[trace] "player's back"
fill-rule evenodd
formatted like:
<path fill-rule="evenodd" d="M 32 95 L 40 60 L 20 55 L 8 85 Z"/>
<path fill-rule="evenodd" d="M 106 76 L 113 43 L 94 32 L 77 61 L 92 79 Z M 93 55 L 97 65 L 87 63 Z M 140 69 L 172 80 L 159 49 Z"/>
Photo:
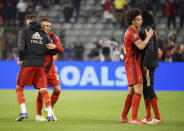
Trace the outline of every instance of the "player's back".
<path fill-rule="evenodd" d="M 31 22 L 29 27 L 26 28 L 20 32 L 20 34 L 18 44 L 18 48 L 20 53 L 23 57 L 23 66 L 43 66 L 43 61 L 45 53 L 47 50 L 45 46 L 45 44 L 50 43 L 49 39 L 48 38 L 47 34 L 42 31 L 39 26 L 41 26 L 36 22 Z"/>

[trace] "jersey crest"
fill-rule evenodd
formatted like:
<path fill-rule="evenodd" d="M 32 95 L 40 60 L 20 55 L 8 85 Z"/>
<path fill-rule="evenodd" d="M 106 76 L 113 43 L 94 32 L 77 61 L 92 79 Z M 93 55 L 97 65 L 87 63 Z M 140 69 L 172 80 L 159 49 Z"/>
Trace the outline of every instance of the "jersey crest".
<path fill-rule="evenodd" d="M 133 36 L 135 38 L 139 37 L 138 36 L 138 35 L 134 33 Z"/>

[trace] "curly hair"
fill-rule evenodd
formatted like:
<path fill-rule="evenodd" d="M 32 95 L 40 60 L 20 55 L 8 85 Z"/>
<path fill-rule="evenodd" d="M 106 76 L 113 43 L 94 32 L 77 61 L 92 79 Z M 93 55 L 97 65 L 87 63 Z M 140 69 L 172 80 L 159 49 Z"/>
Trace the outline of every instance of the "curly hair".
<path fill-rule="evenodd" d="M 128 26 L 132 25 L 132 21 L 136 18 L 134 17 L 141 15 L 141 10 L 137 8 L 132 8 L 134 9 L 131 9 L 126 12 L 125 21 Z"/>
<path fill-rule="evenodd" d="M 142 13 L 143 22 L 142 26 L 150 26 L 155 27 L 155 22 L 154 18 L 150 12 L 144 9 L 143 8 Z"/>

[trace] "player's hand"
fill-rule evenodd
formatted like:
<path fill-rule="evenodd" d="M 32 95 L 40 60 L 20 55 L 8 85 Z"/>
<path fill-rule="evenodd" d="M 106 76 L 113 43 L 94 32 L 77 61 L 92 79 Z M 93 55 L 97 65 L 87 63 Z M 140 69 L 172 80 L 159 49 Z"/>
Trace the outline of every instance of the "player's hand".
<path fill-rule="evenodd" d="M 23 62 L 23 61 L 18 60 L 17 63 L 17 65 L 22 66 Z"/>
<path fill-rule="evenodd" d="M 46 43 L 46 48 L 49 49 L 56 49 L 56 45 L 54 44 L 49 44 L 51 43 L 47 44 Z"/>
<path fill-rule="evenodd" d="M 146 28 L 145 30 L 146 34 L 146 36 L 151 38 L 151 37 L 153 34 L 153 29 L 151 28 L 148 32 Z"/>

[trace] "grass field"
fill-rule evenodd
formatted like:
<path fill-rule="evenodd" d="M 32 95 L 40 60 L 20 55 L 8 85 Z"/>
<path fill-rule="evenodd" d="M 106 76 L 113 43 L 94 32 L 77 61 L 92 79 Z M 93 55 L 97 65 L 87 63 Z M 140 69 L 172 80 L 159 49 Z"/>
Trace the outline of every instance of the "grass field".
<path fill-rule="evenodd" d="M 28 112 L 30 117 L 22 122 L 16 122 L 15 120 L 20 112 L 20 108 L 16 98 L 16 94 L 14 90 L 0 90 L 0 131 L 156 131 L 184 131 L 184 92 L 157 92 L 159 105 L 162 118 L 163 118 L 164 122 L 163 124 L 151 125 L 145 125 L 123 124 L 118 122 L 123 106 L 124 102 L 127 92 L 125 91 L 63 91 L 60 98 L 58 102 L 55 106 L 55 113 L 59 121 L 51 122 L 35 122 L 36 106 L 36 99 L 37 91 L 33 90 L 25 90 L 26 104 Z M 143 119 L 145 115 L 145 111 L 143 99 L 142 100 L 139 113 L 139 118 Z M 48 92 L 51 93 L 51 91 Z"/>

